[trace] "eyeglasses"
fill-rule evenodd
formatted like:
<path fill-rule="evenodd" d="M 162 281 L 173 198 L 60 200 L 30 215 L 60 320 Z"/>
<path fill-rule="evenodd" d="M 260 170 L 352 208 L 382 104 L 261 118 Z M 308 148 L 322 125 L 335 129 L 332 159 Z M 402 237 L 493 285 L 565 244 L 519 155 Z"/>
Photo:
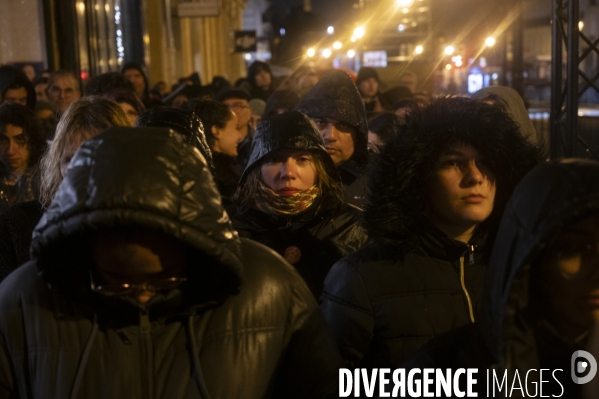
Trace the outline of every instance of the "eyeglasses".
<path fill-rule="evenodd" d="M 558 248 L 554 251 L 559 271 L 563 278 L 570 280 L 579 280 L 599 277 L 599 243 L 581 243 L 579 244 L 568 244 L 567 248 Z"/>
<path fill-rule="evenodd" d="M 187 281 L 187 278 L 183 277 L 172 277 L 160 280 L 138 284 L 129 284 L 125 283 L 121 284 L 113 284 L 97 285 L 94 280 L 92 270 L 89 271 L 90 281 L 90 286 L 92 291 L 107 296 L 126 296 L 135 292 L 144 291 L 158 292 L 170 290 L 176 288 L 181 284 Z"/>

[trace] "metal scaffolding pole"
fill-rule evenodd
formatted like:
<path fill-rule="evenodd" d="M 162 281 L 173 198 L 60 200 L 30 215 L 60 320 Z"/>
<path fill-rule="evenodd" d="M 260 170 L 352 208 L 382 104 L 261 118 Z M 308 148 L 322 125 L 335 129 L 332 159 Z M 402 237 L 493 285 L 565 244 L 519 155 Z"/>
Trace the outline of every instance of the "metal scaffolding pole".
<path fill-rule="evenodd" d="M 579 98 L 591 87 L 599 93 L 599 72 L 590 77 L 581 68 L 585 59 L 599 54 L 599 38 L 592 42 L 579 27 L 579 0 L 553 0 L 552 41 L 552 90 L 550 124 L 551 128 L 550 158 L 575 157 L 599 158 L 599 149 L 593 149 L 581 135 L 579 129 Z M 580 48 L 581 40 L 586 48 L 580 55 Z M 585 83 L 580 87 L 581 79 Z"/>

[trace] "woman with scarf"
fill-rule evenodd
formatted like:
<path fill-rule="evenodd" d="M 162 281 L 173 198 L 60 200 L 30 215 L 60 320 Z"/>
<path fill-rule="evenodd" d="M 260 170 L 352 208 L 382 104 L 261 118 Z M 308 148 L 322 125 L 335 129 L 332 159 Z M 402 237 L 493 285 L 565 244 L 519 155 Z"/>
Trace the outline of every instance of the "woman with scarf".
<path fill-rule="evenodd" d="M 249 161 L 234 197 L 237 207 L 237 214 L 233 219 L 234 225 L 242 237 L 250 238 L 272 248 L 294 266 L 307 283 L 316 298 L 320 297 L 324 280 L 330 268 L 336 261 L 362 247 L 367 238 L 364 232 L 356 223 L 359 209 L 345 203 L 342 187 L 335 167 L 331 158 L 325 150 L 323 141 L 318 129 L 310 119 L 300 112 L 291 111 L 261 122 L 254 136 Z"/>

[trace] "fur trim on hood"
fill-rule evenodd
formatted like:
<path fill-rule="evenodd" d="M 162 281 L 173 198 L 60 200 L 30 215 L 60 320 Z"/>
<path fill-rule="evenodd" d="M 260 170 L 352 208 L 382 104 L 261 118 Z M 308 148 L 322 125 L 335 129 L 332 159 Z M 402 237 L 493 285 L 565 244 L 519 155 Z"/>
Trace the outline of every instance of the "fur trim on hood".
<path fill-rule="evenodd" d="M 385 246 L 406 250 L 417 246 L 419 237 L 428 233 L 432 225 L 426 214 L 425 182 L 432 168 L 444 151 L 459 143 L 469 144 L 484 156 L 485 163 L 494 175 L 497 188 L 494 208 L 490 217 L 479 227 L 479 232 L 488 233 L 492 243 L 497 224 L 505 205 L 515 186 L 529 170 L 533 168 L 541 159 L 539 150 L 521 136 L 518 126 L 500 106 L 490 105 L 464 98 L 440 98 L 424 108 L 416 108 L 408 115 L 405 123 L 381 150 L 380 155 L 371 157 L 368 174 L 368 194 L 362 223 L 370 237 Z"/>

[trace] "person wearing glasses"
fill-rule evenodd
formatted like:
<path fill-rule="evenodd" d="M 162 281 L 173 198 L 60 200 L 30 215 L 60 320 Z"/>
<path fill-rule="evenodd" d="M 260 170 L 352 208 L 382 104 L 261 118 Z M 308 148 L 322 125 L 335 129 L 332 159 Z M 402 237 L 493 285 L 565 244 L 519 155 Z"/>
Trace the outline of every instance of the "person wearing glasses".
<path fill-rule="evenodd" d="M 32 246 L 32 260 L 9 275 L 0 288 L 0 397 L 89 398 L 108 397 L 185 399 L 190 398 L 330 398 L 336 395 L 339 356 L 317 304 L 299 275 L 277 255 L 256 242 L 240 238 L 225 213 L 205 159 L 196 148 L 183 142 L 185 138 L 169 129 L 112 127 L 83 143 L 74 156 L 66 176 L 35 231 Z"/>
<path fill-rule="evenodd" d="M 599 328 L 599 179 L 599 162 L 579 159 L 552 160 L 538 166 L 525 177 L 513 193 L 504 213 L 490 259 L 480 317 L 477 323 L 434 339 L 406 363 L 407 367 L 463 368 L 495 369 L 497 375 L 507 374 L 510 387 L 517 371 L 523 385 L 533 397 L 535 385 L 538 392 L 542 380 L 543 397 L 580 398 L 582 385 L 575 384 L 571 377 L 571 371 L 584 378 L 585 373 L 573 368 L 572 357 L 575 351 L 584 350 L 597 354 L 597 336 L 593 337 L 592 330 Z M 487 391 L 483 381 L 478 388 L 479 397 Z"/>

